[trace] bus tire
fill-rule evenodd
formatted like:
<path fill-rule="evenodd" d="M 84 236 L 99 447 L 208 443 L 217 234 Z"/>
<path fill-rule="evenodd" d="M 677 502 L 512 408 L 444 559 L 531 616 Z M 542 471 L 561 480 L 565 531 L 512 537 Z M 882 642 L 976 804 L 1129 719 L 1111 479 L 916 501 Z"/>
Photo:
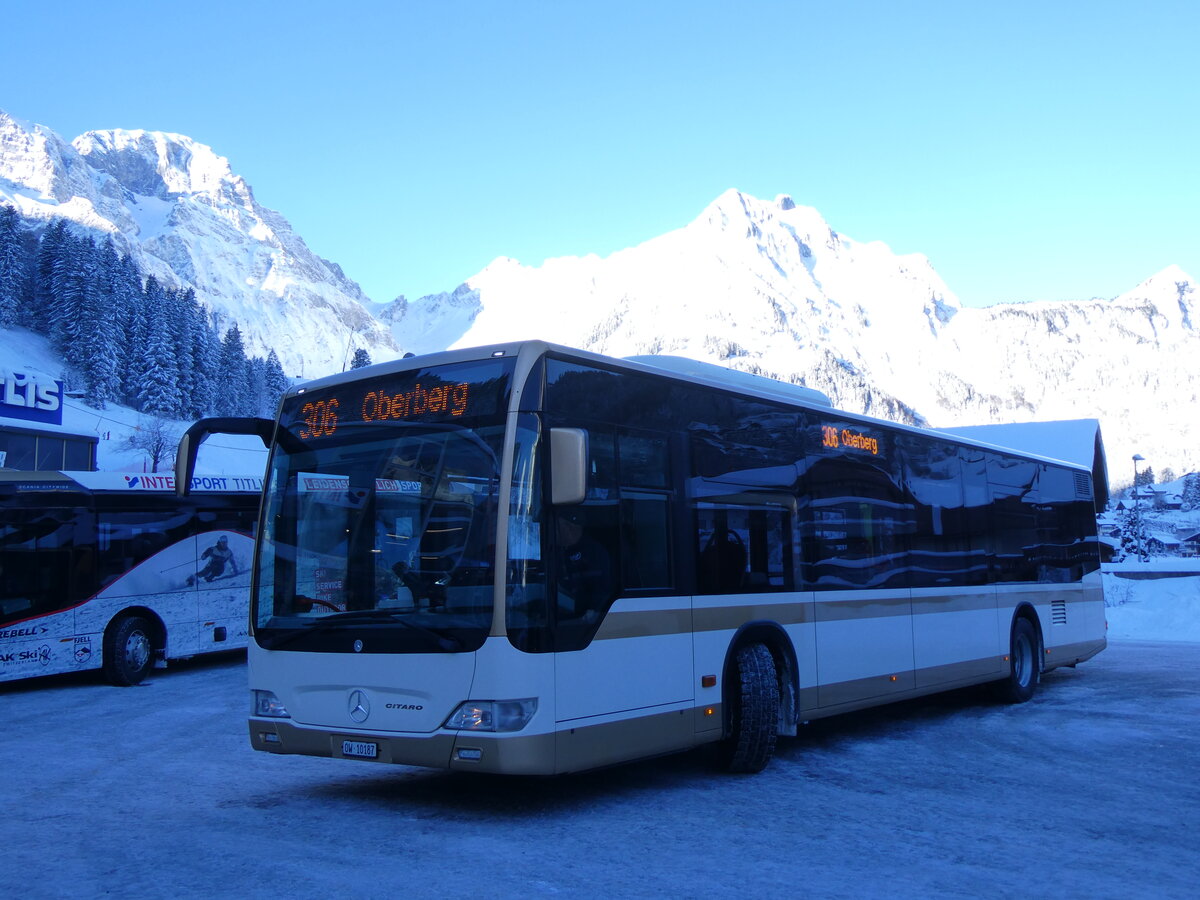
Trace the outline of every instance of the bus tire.
<path fill-rule="evenodd" d="M 732 685 L 728 700 L 731 704 L 730 731 L 721 748 L 721 766 L 729 773 L 757 773 L 764 769 L 772 757 L 776 742 L 779 707 L 779 690 L 775 663 L 770 651 L 763 643 L 743 645 L 737 652 L 735 674 L 736 684 Z"/>
<path fill-rule="evenodd" d="M 103 648 L 103 672 L 106 679 L 115 686 L 131 686 L 140 683 L 147 675 L 153 664 L 153 629 L 145 618 L 133 614 L 118 619 L 105 633 Z"/>
<path fill-rule="evenodd" d="M 996 684 L 999 697 L 1004 702 L 1013 704 L 1026 702 L 1034 696 L 1040 679 L 1040 668 L 1038 654 L 1039 641 L 1035 626 L 1028 618 L 1018 617 L 1013 624 L 1010 641 L 1009 666 L 1009 675 Z"/>

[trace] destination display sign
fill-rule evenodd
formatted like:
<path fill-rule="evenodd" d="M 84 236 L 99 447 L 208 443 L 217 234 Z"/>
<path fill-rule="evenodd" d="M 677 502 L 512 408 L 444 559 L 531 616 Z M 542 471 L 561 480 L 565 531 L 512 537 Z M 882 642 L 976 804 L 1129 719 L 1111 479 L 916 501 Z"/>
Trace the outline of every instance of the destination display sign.
<path fill-rule="evenodd" d="M 305 441 L 333 438 L 347 424 L 387 424 L 407 422 L 434 423 L 452 422 L 484 416 L 493 416 L 505 410 L 513 361 L 505 359 L 423 369 L 372 377 L 331 388 L 303 392 L 290 400 L 284 412 L 284 423 Z"/>
<path fill-rule="evenodd" d="M 845 427 L 831 426 L 822 426 L 822 446 L 829 449 L 848 449 L 878 455 L 879 451 L 879 444 L 878 439 L 862 432 Z"/>

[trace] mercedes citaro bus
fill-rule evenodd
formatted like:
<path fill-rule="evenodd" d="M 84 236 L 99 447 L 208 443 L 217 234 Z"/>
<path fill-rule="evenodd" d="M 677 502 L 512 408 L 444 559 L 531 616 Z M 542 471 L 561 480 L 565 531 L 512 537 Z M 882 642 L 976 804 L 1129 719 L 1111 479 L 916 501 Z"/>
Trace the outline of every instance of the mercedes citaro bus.
<path fill-rule="evenodd" d="M 256 750 L 499 773 L 560 774 L 714 743 L 729 771 L 759 771 L 770 760 L 776 740 L 809 719 L 987 681 L 1011 702 L 1029 700 L 1045 670 L 1086 660 L 1106 646 L 1091 472 L 1078 466 L 839 411 L 813 390 L 668 356 L 620 360 L 533 341 L 402 359 L 314 381 L 285 395 L 278 420 L 200 421 L 182 440 L 177 483 L 189 484 L 189 463 L 204 435 L 228 429 L 260 434 L 271 449 L 252 587 L 249 648 L 250 742 Z"/>

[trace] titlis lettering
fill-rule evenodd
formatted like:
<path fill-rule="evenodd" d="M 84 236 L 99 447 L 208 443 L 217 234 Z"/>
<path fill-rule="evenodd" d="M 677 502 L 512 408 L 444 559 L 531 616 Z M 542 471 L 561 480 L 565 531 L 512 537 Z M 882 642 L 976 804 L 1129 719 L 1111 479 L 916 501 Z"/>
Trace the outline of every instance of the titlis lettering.
<path fill-rule="evenodd" d="M 3 390 L 0 394 L 4 404 L 49 412 L 59 410 L 60 402 L 58 383 L 37 381 L 27 374 L 11 372 L 2 372 Z"/>
<path fill-rule="evenodd" d="M 370 391 L 365 395 L 362 406 L 362 421 L 371 421 L 387 419 L 404 419 L 432 413 L 448 413 L 456 417 L 464 414 L 468 406 L 470 383 L 463 383 L 426 390 L 418 383 L 412 391 L 390 394 L 385 390 Z"/>
<path fill-rule="evenodd" d="M 877 438 L 871 437 L 861 433 L 829 426 L 822 426 L 822 445 L 827 448 L 834 449 L 845 447 L 857 450 L 867 451 L 874 455 L 878 455 L 879 449 Z"/>

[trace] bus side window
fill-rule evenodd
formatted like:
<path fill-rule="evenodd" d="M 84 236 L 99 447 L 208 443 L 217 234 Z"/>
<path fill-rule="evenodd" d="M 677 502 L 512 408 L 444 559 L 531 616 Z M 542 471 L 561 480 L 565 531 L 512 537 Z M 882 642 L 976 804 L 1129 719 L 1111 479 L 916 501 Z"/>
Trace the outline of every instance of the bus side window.
<path fill-rule="evenodd" d="M 78 584 L 72 584 L 75 566 L 88 545 L 77 541 L 78 532 L 82 531 L 88 514 L 84 509 L 16 509 L 7 515 L 5 525 L 0 534 L 0 625 L 15 619 L 51 613 L 70 605 L 87 595 L 92 582 L 81 578 Z"/>
<path fill-rule="evenodd" d="M 698 556 L 697 591 L 702 594 L 739 593 L 757 593 L 789 589 L 792 585 L 789 512 L 786 508 L 768 505 L 762 508 L 724 507 L 712 504 L 700 504 L 697 509 L 697 548 Z"/>
<path fill-rule="evenodd" d="M 640 590 L 658 588 L 668 588 L 672 586 L 668 497 L 663 494 L 638 494 L 623 490 L 621 505 L 621 528 L 623 548 L 623 584 L 626 589 Z"/>
<path fill-rule="evenodd" d="M 622 586 L 624 590 L 670 589 L 673 585 L 671 543 L 670 502 L 671 470 L 667 439 L 664 435 L 621 429 L 618 439 L 619 473 L 621 505 Z"/>
<path fill-rule="evenodd" d="M 560 507 L 555 513 L 555 550 L 558 621 L 580 620 L 590 624 L 599 621 L 618 593 L 618 558 L 613 551 L 616 524 L 613 520 L 614 507 L 609 506 Z"/>

